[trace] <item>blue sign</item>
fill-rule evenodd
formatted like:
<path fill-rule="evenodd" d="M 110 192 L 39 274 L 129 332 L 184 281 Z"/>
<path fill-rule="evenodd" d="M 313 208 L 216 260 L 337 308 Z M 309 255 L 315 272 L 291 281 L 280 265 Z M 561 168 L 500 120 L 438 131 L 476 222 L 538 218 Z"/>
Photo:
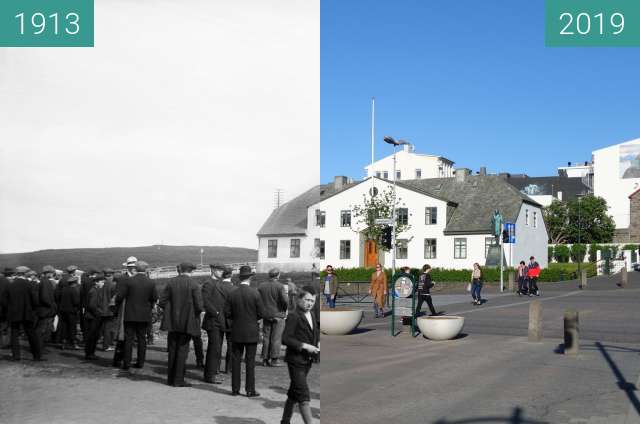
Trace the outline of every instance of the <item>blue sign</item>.
<path fill-rule="evenodd" d="M 515 230 L 515 223 L 510 223 L 508 222 L 504 224 L 504 229 L 508 232 L 509 238 L 509 242 L 507 243 L 516 243 Z"/>

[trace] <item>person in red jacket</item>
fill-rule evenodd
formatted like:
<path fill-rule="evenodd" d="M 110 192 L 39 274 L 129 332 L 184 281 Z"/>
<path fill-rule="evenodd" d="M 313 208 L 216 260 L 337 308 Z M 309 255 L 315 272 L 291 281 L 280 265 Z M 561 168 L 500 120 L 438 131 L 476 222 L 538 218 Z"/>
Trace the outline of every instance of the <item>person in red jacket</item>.
<path fill-rule="evenodd" d="M 529 282 L 529 296 L 535 295 L 539 297 L 540 293 L 537 285 L 537 281 L 541 271 L 540 266 L 533 256 L 531 256 L 530 261 L 527 267 L 527 275 Z"/>

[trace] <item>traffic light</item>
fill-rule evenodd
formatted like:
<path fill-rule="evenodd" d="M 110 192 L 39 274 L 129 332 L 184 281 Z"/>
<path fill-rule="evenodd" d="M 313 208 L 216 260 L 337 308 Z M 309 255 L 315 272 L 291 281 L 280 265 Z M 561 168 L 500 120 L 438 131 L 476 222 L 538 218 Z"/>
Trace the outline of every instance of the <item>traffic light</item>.
<path fill-rule="evenodd" d="M 392 234 L 393 228 L 390 226 L 385 226 L 382 233 L 381 238 L 381 244 L 384 248 L 389 249 L 393 248 L 392 247 Z"/>
<path fill-rule="evenodd" d="M 509 232 L 507 230 L 503 230 L 502 234 L 502 238 L 503 244 L 505 243 L 509 243 L 510 241 Z"/>

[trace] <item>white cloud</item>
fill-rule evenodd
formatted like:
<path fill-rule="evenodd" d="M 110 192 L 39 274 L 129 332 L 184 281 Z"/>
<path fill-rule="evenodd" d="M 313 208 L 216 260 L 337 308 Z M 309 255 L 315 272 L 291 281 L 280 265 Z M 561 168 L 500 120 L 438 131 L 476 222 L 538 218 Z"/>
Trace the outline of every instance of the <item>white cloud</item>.
<path fill-rule="evenodd" d="M 319 3 L 295 0 L 247 1 L 130 2 L 97 1 L 95 49 L 0 49 L 0 252 L 11 252 L 50 248 L 145 245 L 154 243 L 223 245 L 257 247 L 255 234 L 272 209 L 274 189 L 283 188 L 288 198 L 319 182 Z"/>

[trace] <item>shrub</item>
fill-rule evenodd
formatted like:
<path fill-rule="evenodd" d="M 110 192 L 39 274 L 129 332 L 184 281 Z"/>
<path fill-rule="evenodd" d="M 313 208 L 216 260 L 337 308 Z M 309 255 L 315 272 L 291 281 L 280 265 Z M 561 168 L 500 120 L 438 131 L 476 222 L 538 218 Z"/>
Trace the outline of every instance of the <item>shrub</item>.
<path fill-rule="evenodd" d="M 548 246 L 548 262 L 551 263 L 553 259 L 554 255 L 554 247 L 552 246 Z"/>
<path fill-rule="evenodd" d="M 571 257 L 572 261 L 577 262 L 583 262 L 586 254 L 586 246 L 583 244 L 573 244 L 571 248 Z"/>
<path fill-rule="evenodd" d="M 539 279 L 542 282 L 552 282 L 579 278 L 577 271 L 578 269 L 578 263 L 554 263 L 549 265 L 549 267 L 542 270 Z M 581 264 L 581 268 L 586 270 L 589 278 L 597 275 L 596 265 L 593 263 L 587 263 L 585 264 Z"/>
<path fill-rule="evenodd" d="M 629 250 L 633 251 L 638 250 L 639 246 L 638 244 L 627 244 L 622 247 L 622 250 Z"/>
<path fill-rule="evenodd" d="M 619 247 L 618 245 L 611 245 L 609 247 L 611 251 L 611 257 L 613 258 L 617 257 L 618 253 Z"/>
<path fill-rule="evenodd" d="M 557 245 L 554 250 L 554 255 L 557 262 L 562 263 L 567 263 L 569 258 L 570 254 L 569 248 L 565 245 Z"/>
<path fill-rule="evenodd" d="M 597 261 L 597 251 L 601 249 L 601 246 L 600 246 L 596 244 L 591 244 L 589 247 L 589 262 L 594 263 Z"/>

